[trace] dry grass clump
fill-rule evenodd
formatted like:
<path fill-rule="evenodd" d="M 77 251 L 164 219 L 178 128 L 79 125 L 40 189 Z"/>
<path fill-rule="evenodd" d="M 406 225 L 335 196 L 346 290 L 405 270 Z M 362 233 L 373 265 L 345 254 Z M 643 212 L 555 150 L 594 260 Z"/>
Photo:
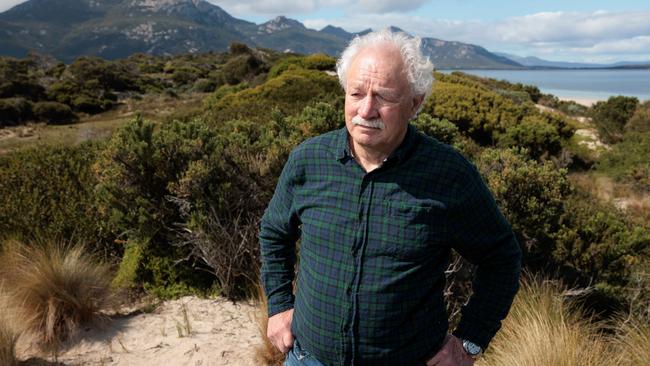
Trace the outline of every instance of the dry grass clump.
<path fill-rule="evenodd" d="M 285 355 L 279 351 L 276 347 L 272 345 L 270 341 L 267 337 L 268 316 L 266 296 L 264 295 L 264 291 L 260 283 L 258 286 L 258 310 L 257 315 L 258 327 L 263 343 L 257 346 L 255 350 L 255 358 L 256 364 L 270 366 L 281 366 L 285 359 Z"/>
<path fill-rule="evenodd" d="M 59 245 L 50 243 L 28 245 L 15 241 L 4 242 L 4 249 L 0 257 L 0 276 L 4 281 L 11 307 L 16 310 L 12 316 L 22 318 L 26 333 L 34 338 L 34 343 L 44 351 L 56 352 L 66 340 L 70 338 L 81 325 L 89 324 L 104 318 L 100 313 L 101 309 L 107 305 L 109 297 L 110 273 L 106 265 L 101 264 L 85 251 L 83 246 Z"/>
<path fill-rule="evenodd" d="M 17 365 L 15 349 L 19 334 L 15 322 L 10 318 L 11 312 L 8 307 L 7 300 L 7 296 L 4 291 L 3 287 L 0 282 L 0 307 L 2 310 L 0 313 L 0 365 L 7 366 L 13 366 Z"/>
<path fill-rule="evenodd" d="M 634 320 L 623 323 L 619 328 L 619 331 L 615 340 L 619 360 L 611 364 L 625 366 L 634 366 L 647 364 L 650 360 L 650 324 Z"/>
<path fill-rule="evenodd" d="M 598 330 L 598 325 L 589 321 L 576 309 L 572 309 L 563 301 L 560 288 L 555 282 L 524 281 L 524 282 L 507 319 L 503 322 L 503 327 L 492 342 L 484 358 L 476 365 L 487 366 L 591 366 L 610 365 L 612 360 L 612 346 Z"/>

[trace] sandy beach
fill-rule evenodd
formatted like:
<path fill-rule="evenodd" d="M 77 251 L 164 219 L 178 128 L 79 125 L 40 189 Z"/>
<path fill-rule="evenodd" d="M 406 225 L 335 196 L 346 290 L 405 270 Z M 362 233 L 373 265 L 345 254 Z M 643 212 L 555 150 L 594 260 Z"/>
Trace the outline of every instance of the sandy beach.
<path fill-rule="evenodd" d="M 573 101 L 579 104 L 589 107 L 596 103 L 600 101 L 604 101 L 606 99 L 598 98 L 593 98 L 573 97 L 558 97 L 559 100 L 566 101 Z"/>
<path fill-rule="evenodd" d="M 17 355 L 20 360 L 32 359 L 29 365 L 54 365 L 61 366 L 84 365 L 93 366 L 97 365 L 178 366 L 247 366 L 254 365 L 254 349 L 262 342 L 255 317 L 257 305 L 245 302 L 233 303 L 223 298 L 215 299 L 201 299 L 194 297 L 184 297 L 178 300 L 168 301 L 163 303 L 150 312 L 140 312 L 133 314 L 112 316 L 110 321 L 106 326 L 82 330 L 77 338 L 68 344 L 66 349 L 59 354 L 58 359 L 59 364 L 55 364 L 53 357 L 44 357 L 31 347 L 28 339 L 20 339 L 17 348 Z"/>

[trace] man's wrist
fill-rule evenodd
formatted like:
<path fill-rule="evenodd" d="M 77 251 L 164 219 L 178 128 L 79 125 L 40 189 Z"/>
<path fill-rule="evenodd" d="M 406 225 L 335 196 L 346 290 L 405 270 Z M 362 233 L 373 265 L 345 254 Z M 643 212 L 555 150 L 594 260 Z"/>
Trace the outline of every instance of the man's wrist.
<path fill-rule="evenodd" d="M 483 351 L 482 347 L 471 341 L 466 339 L 459 338 L 459 339 L 461 343 L 462 347 L 468 356 L 475 360 L 479 358 L 482 355 Z"/>

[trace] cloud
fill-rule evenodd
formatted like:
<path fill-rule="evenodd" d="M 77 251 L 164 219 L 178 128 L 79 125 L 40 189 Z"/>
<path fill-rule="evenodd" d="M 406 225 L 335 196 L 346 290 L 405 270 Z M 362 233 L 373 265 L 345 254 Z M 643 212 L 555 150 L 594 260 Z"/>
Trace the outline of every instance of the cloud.
<path fill-rule="evenodd" d="M 210 0 L 209 1 L 223 8 L 230 13 L 237 16 L 254 14 L 273 15 L 278 15 L 313 12 L 319 10 L 323 5 L 328 6 L 334 5 L 337 1 L 331 1 L 327 4 L 314 0 L 288 0 L 276 1 L 254 0 L 243 1 L 239 0 L 222 0 L 218 1 Z"/>
<path fill-rule="evenodd" d="M 284 0 L 278 1 L 256 0 L 207 0 L 222 7 L 227 11 L 237 15 L 249 15 L 253 14 L 262 15 L 296 14 L 313 12 L 323 9 L 341 9 L 345 12 L 350 13 L 355 13 L 362 12 L 366 14 L 373 14 L 390 12 L 393 13 L 404 13 L 418 8 L 429 0 L 362 0 L 355 2 L 343 0 L 328 0 L 324 1 L 316 0 Z"/>
<path fill-rule="evenodd" d="M 9 9 L 14 6 L 24 2 L 27 0 L 0 0 L 0 12 L 3 12 Z"/>
<path fill-rule="evenodd" d="M 650 11 L 626 12 L 614 12 L 596 11 L 594 12 L 544 12 L 494 21 L 466 21 L 433 19 L 417 16 L 396 13 L 371 15 L 367 14 L 352 15 L 335 21 L 329 21 L 325 19 L 311 19 L 304 22 L 307 26 L 319 29 L 328 24 L 339 26 L 349 31 L 357 31 L 368 28 L 378 29 L 392 25 L 399 27 L 415 35 L 469 43 L 481 45 L 493 51 L 517 52 L 522 55 L 533 54 L 556 56 L 563 54 L 573 57 L 588 56 L 592 58 L 597 54 L 640 55 L 650 60 Z"/>
<path fill-rule="evenodd" d="M 359 10 L 369 13 L 383 13 L 387 12 L 396 13 L 402 13 L 417 9 L 428 0 L 397 0 L 399 1 L 391 0 L 360 0 L 353 6 Z"/>

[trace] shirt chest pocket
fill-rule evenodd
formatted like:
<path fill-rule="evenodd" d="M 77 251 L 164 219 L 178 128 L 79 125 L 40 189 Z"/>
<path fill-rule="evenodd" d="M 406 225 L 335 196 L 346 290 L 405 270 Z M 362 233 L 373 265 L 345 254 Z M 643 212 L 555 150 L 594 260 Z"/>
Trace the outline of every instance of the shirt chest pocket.
<path fill-rule="evenodd" d="M 430 254 L 445 242 L 445 219 L 446 207 L 442 202 L 430 199 L 414 199 L 401 201 L 388 200 L 383 202 L 380 235 L 381 246 L 388 255 L 407 260 L 416 260 Z"/>

